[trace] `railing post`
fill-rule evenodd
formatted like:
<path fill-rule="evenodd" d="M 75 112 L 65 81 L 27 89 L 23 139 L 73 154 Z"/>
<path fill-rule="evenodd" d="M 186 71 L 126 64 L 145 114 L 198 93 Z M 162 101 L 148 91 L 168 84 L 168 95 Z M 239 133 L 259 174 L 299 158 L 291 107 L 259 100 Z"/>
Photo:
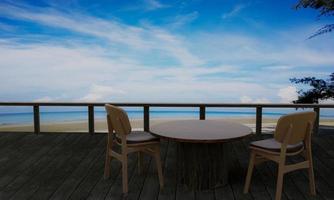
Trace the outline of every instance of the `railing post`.
<path fill-rule="evenodd" d="M 313 133 L 316 134 L 318 134 L 319 130 L 320 113 L 320 107 L 314 107 L 314 112 L 316 112 L 316 118 L 315 120 Z"/>
<path fill-rule="evenodd" d="M 89 105 L 88 108 L 88 124 L 89 132 L 90 134 L 94 134 L 95 130 L 94 123 L 94 107 L 93 105 Z"/>
<path fill-rule="evenodd" d="M 40 116 L 39 105 L 35 105 L 33 106 L 34 120 L 34 130 L 35 134 L 39 134 L 40 132 Z"/>
<path fill-rule="evenodd" d="M 144 111 L 143 115 L 144 123 L 144 131 L 150 131 L 150 122 L 149 111 L 149 107 L 148 105 L 144 105 Z"/>
<path fill-rule="evenodd" d="M 204 105 L 201 105 L 200 107 L 200 111 L 199 115 L 200 113 L 199 119 L 201 120 L 205 120 L 206 116 L 206 110 L 205 112 L 206 108 Z"/>
<path fill-rule="evenodd" d="M 261 106 L 257 106 L 256 109 L 256 134 L 261 134 L 262 130 L 262 108 Z"/>

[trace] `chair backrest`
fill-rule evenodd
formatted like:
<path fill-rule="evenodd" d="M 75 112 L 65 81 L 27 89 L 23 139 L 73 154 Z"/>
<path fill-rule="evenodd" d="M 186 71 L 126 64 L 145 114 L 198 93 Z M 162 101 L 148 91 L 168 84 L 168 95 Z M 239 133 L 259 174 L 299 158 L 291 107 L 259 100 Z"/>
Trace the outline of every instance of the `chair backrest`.
<path fill-rule="evenodd" d="M 113 132 L 111 131 L 115 130 L 115 133 L 121 135 L 126 135 L 130 133 L 131 131 L 131 127 L 129 119 L 125 111 L 122 109 L 118 107 L 108 104 L 106 104 L 105 107 L 107 114 L 108 126 L 109 132 Z M 112 129 L 114 129 L 113 130 L 109 130 Z"/>
<path fill-rule="evenodd" d="M 291 135 L 288 141 L 287 140 L 287 144 L 295 144 L 300 142 L 304 140 L 308 133 L 307 134 L 308 130 L 311 134 L 314 122 L 316 117 L 316 113 L 314 112 L 300 112 L 298 113 L 290 114 L 280 117 L 277 123 L 276 129 L 275 131 L 274 138 L 278 141 L 282 143 L 286 137 L 291 126 Z"/>

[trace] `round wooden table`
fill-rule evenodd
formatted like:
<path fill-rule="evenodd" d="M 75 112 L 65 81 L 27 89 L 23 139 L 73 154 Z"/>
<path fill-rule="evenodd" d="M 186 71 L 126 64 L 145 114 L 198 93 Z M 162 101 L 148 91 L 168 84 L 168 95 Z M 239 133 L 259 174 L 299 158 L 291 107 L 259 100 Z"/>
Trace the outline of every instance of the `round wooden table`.
<path fill-rule="evenodd" d="M 177 161 L 178 175 L 182 183 L 195 190 L 202 190 L 211 189 L 216 187 L 225 185 L 228 181 L 228 174 L 230 162 L 231 149 L 228 142 L 240 139 L 249 135 L 252 134 L 252 130 L 248 127 L 239 123 L 229 121 L 217 120 L 178 120 L 176 121 L 172 121 L 160 123 L 155 125 L 150 128 L 151 133 L 156 136 L 165 139 L 176 141 L 178 145 Z"/>

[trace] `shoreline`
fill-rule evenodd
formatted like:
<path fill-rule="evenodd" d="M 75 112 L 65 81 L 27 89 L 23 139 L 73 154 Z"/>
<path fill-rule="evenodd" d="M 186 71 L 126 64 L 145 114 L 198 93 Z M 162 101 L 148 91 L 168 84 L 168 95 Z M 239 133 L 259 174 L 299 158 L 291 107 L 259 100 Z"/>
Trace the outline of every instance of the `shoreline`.
<path fill-rule="evenodd" d="M 46 123 L 41 122 L 40 129 L 43 132 L 88 132 L 88 124 L 87 120 L 72 120 L 74 121 L 52 122 L 44 122 Z M 0 125 L 0 131 L 4 132 L 7 131 L 9 132 L 14 131 L 33 131 L 34 129 L 32 122 L 31 124 L 4 124 Z M 247 117 L 238 117 L 216 118 L 210 118 L 210 117 L 206 120 L 224 120 L 238 122 L 250 127 L 255 131 L 255 126 L 256 120 L 255 118 Z M 276 125 L 278 119 L 274 118 L 262 118 L 262 130 L 268 132 L 273 131 Z M 198 118 L 184 117 L 177 117 L 173 118 L 154 118 L 150 119 L 150 126 L 160 123 L 175 120 L 196 119 Z M 95 120 L 95 131 L 107 131 L 107 123 L 105 119 L 99 118 Z M 130 119 L 130 122 L 133 129 L 138 130 L 143 129 L 143 119 Z M 331 119 L 325 119 L 320 121 L 320 125 L 327 126 L 334 126 L 334 119 L 330 120 Z"/>

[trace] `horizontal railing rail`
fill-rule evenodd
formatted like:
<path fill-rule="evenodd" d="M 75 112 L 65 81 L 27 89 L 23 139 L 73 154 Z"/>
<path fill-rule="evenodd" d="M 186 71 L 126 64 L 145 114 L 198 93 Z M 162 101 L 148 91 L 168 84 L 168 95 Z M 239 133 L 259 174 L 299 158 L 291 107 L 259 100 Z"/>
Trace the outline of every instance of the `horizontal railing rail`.
<path fill-rule="evenodd" d="M 262 132 L 262 112 L 263 108 L 312 108 L 317 114 L 314 130 L 315 133 L 317 133 L 319 128 L 319 124 L 320 108 L 334 108 L 334 104 L 254 104 L 218 103 L 132 103 L 110 102 L 0 102 L 0 106 L 33 106 L 33 117 L 34 133 L 40 133 L 40 106 L 58 106 L 81 107 L 87 107 L 88 113 L 88 133 L 95 134 L 94 113 L 94 107 L 103 107 L 107 103 L 112 104 L 117 106 L 132 107 L 143 107 L 143 126 L 145 131 L 149 131 L 150 124 L 150 107 L 188 107 L 199 108 L 199 120 L 206 120 L 206 108 L 214 107 L 221 108 L 256 108 L 256 133 L 259 134 Z"/>

